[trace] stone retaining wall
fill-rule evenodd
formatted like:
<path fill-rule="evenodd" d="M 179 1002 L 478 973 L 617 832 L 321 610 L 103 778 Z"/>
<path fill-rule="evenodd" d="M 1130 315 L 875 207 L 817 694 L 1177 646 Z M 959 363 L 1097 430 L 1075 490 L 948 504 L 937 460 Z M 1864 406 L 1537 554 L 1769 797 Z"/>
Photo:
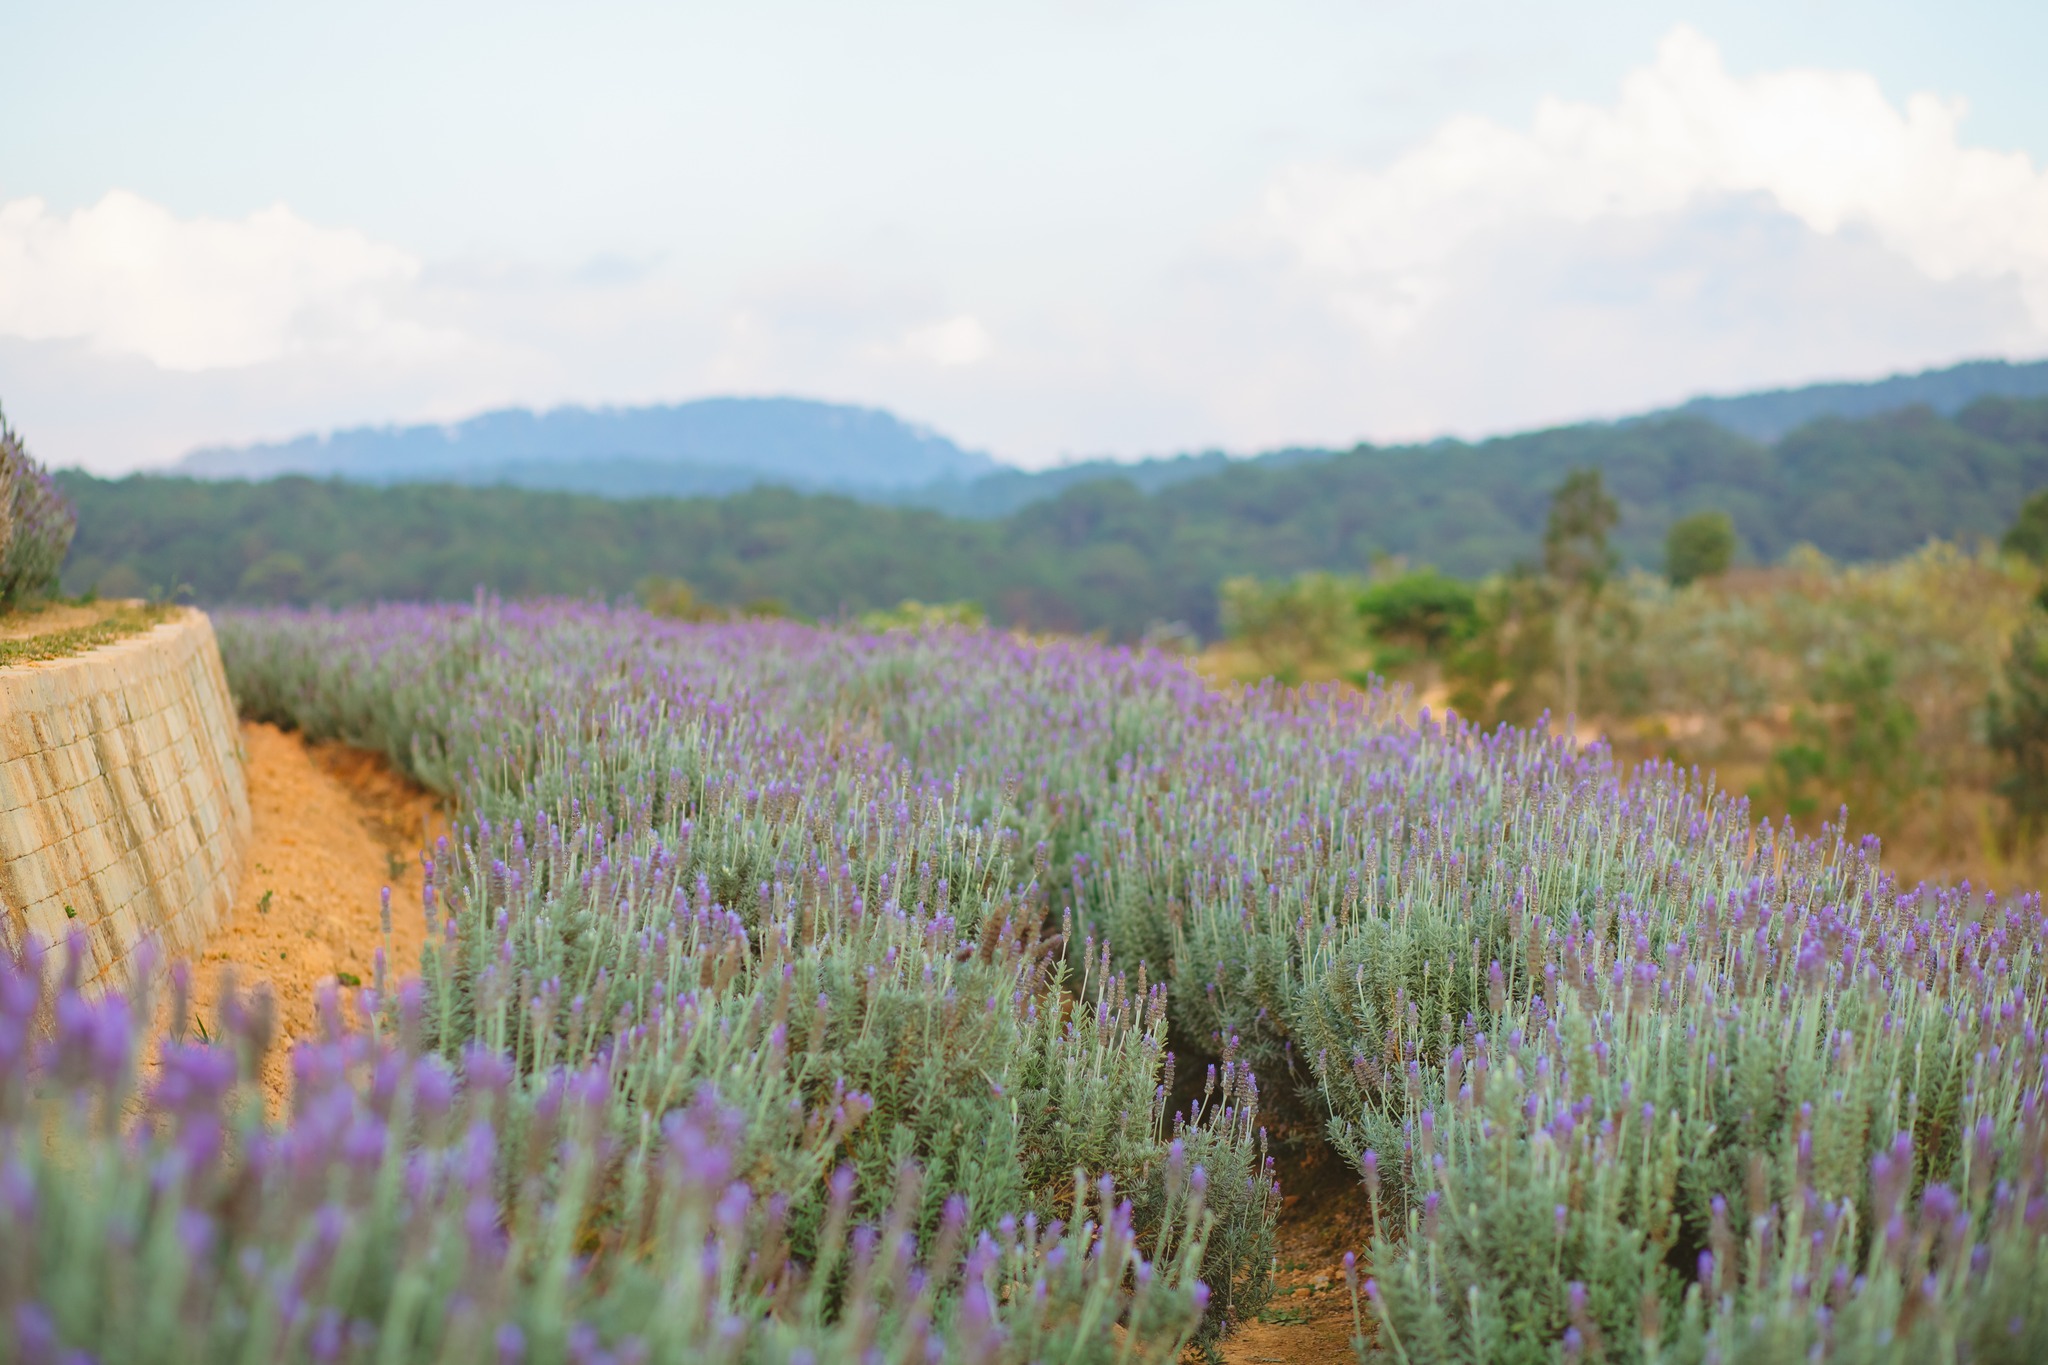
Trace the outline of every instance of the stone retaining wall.
<path fill-rule="evenodd" d="M 153 934 L 163 950 L 157 961 L 197 958 L 211 932 L 228 918 L 250 839 L 250 815 L 237 720 L 210 623 L 201 612 L 188 611 L 140 635 L 60 660 L 0 668 L 0 944 L 18 949 L 25 941 L 61 942 L 74 930 L 85 934 L 92 958 L 84 974 L 91 994 L 134 985 L 137 947 Z"/>

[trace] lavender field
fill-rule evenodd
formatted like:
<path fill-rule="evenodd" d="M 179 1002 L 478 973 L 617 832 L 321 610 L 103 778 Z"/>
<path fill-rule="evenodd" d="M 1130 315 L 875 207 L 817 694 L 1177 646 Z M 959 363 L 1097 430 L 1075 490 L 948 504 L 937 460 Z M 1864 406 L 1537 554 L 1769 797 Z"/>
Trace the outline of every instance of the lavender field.
<path fill-rule="evenodd" d="M 2048 1129 L 2041 901 L 1894 883 L 1871 842 L 1761 828 L 1693 773 L 1618 764 L 1538 731 L 1412 717 L 1405 696 L 1344 688 L 1217 690 L 1169 657 L 951 628 L 866 634 L 779 624 L 687 625 L 596 605 L 476 605 L 227 616 L 216 623 L 243 713 L 378 750 L 459 804 L 458 832 L 428 853 L 429 950 L 381 971 L 360 1028 L 334 1008 L 325 1040 L 298 1047 L 292 1118 L 266 1126 L 248 1081 L 270 1031 L 259 1000 L 187 1029 L 142 1069 L 149 1003 L 47 993 L 34 966 L 0 961 L 0 1302 L 23 1361 L 1172 1361 L 1265 1305 L 1280 1189 L 1301 1152 L 1327 1142 L 1358 1170 L 1377 1232 L 1356 1254 L 1357 1353 L 1403 1362 L 2048 1360 Z"/>

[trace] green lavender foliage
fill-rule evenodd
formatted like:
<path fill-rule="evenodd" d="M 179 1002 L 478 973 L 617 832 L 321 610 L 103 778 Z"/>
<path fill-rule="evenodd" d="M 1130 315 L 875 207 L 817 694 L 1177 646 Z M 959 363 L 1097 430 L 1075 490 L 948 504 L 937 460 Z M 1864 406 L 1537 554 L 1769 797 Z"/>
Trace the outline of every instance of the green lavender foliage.
<path fill-rule="evenodd" d="M 1112 1181 L 1073 1177 L 1059 1218 L 1008 1218 L 975 1235 L 963 1199 L 949 1200 L 932 1241 L 914 1235 L 925 1174 L 914 1162 L 890 1172 L 877 1221 L 862 1223 L 857 1209 L 875 1201 L 850 1165 L 832 1175 L 823 1228 L 806 1258 L 791 1256 L 789 1203 L 748 1183 L 749 1116 L 707 1083 L 640 1142 L 618 1143 L 619 1113 L 633 1104 L 608 1065 L 521 1073 L 508 1058 L 477 1045 L 452 1065 L 422 1046 L 425 994 L 414 986 L 367 1019 L 371 1030 L 345 1030 L 332 993 L 322 999 L 323 1034 L 294 1051 L 294 1115 L 279 1127 L 265 1124 L 254 1080 L 271 1032 L 264 999 L 229 998 L 218 1043 L 193 1044 L 176 1022 L 152 1069 L 140 1070 L 149 1000 L 85 1000 L 76 987 L 84 942 L 74 942 L 54 992 L 44 963 L 0 953 L 0 1283 L 0 1359 L 181 1365 L 192 1360 L 596 1365 L 625 1361 L 785 1365 L 834 1360 L 1172 1362 L 1195 1331 L 1206 1295 L 1193 1279 L 1203 1251 L 1205 1175 L 1182 1148 L 1169 1152 L 1148 1238 Z M 54 1020 L 40 1044 L 27 1026 L 39 1016 Z"/>
<path fill-rule="evenodd" d="M 47 470 L 30 456 L 19 435 L 7 424 L 4 413 L 0 413 L 0 610 L 34 600 L 56 590 L 60 570 L 77 528 L 76 514 L 56 486 Z"/>
<path fill-rule="evenodd" d="M 1559 1349 L 1620 1360 L 2033 1360 L 2045 1345 L 2048 1140 L 2041 1100 L 2039 903 L 1974 912 L 1951 897 L 1883 899 L 1875 877 L 1846 905 L 1800 907 L 1799 880 L 1828 872 L 1811 866 L 1788 874 L 1790 895 L 1775 901 L 1766 880 L 1718 908 L 1711 898 L 1653 945 L 1641 917 L 1619 912 L 1616 934 L 1576 919 L 1544 930 L 1546 967 L 1524 1001 L 1512 997 L 1439 1063 L 1412 1070 L 1407 1116 L 1386 1169 L 1387 1220 L 1371 1253 L 1377 1355 L 1406 1360 L 1552 1360 Z"/>
<path fill-rule="evenodd" d="M 926 630 L 864 640 L 781 626 L 647 628 L 647 618 L 595 609 L 486 607 L 475 613 L 421 613 L 408 649 L 361 637 L 349 619 L 223 619 L 227 656 L 244 710 L 378 746 L 461 798 L 469 820 L 429 864 L 429 897 L 443 914 L 422 968 L 430 993 L 428 1040 L 450 1057 L 478 1039 L 534 1070 L 610 1057 L 638 1110 L 660 1116 L 707 1081 L 743 1084 L 758 1182 L 790 1199 L 792 1245 L 805 1256 L 822 1221 L 829 1172 L 849 1161 L 872 1192 L 906 1159 L 927 1172 L 914 1229 L 935 1236 L 948 1197 L 963 1196 L 975 1222 L 1066 1203 L 1076 1166 L 1107 1174 L 1134 1197 L 1143 1228 L 1163 1212 L 1166 1158 L 1175 1143 L 1205 1170 L 1215 1227 L 1203 1273 L 1216 1294 L 1209 1333 L 1264 1302 L 1276 1200 L 1249 1069 L 1226 1065 L 1197 1106 L 1177 1116 L 1167 1101 L 1166 993 L 1062 935 L 1049 880 L 1110 784 L 1113 753 L 1173 723 L 1178 670 L 1139 690 L 1100 653 Z M 1026 778 L 1033 694 L 1075 748 Z M 1079 660 L 1097 675 L 1076 689 L 1064 665 Z"/>
<path fill-rule="evenodd" d="M 898 1152 L 932 1162 L 972 1197 L 1044 1206 L 1073 1164 L 1110 1172 L 1145 1211 L 1170 1138 L 1205 1149 L 1214 1224 L 1202 1273 L 1232 1321 L 1257 1308 L 1271 1233 L 1271 1187 L 1254 1116 L 1270 1108 L 1321 1128 L 1373 1188 L 1381 1232 L 1367 1252 L 1360 1349 L 1407 1360 L 1905 1358 L 1928 1342 L 1973 1359 L 2021 1359 L 2041 1328 L 2043 986 L 2041 902 L 1896 884 L 1870 842 L 1763 827 L 1697 774 L 1661 764 L 1632 769 L 1547 732 L 1416 716 L 1405 694 L 1337 688 L 1213 690 L 1165 658 L 964 632 L 849 634 L 778 626 L 684 627 L 599 609 L 481 605 L 475 611 L 228 619 L 221 632 L 245 707 L 385 749 L 462 796 L 473 824 L 430 869 L 446 916 L 425 967 L 439 1048 L 483 1038 L 533 1068 L 599 1049 L 644 1114 L 737 1065 L 756 1104 L 754 1157 L 811 1210 L 823 1171 L 851 1159 L 873 1190 Z M 1158 1093 L 1167 1046 L 1215 1061 L 1215 1099 L 1175 1121 Z M 953 1136 L 983 1123 L 982 1150 Z"/>
<path fill-rule="evenodd" d="M 1377 1182 L 1388 1222 L 1372 1253 L 1374 1350 L 1413 1360 L 1552 1358 L 1575 1327 L 1572 1284 L 1584 1285 L 1607 1356 L 1691 1360 L 1723 1355 L 1754 1311 L 1793 1314 L 1790 1290 L 1746 1260 L 1690 1309 L 1698 1261 L 1731 1206 L 1785 1227 L 1791 1207 L 1866 1231 L 1821 1248 L 1806 1281 L 1846 1287 L 1804 1299 L 1801 1342 L 1859 1360 L 1867 1340 L 1830 1334 L 1830 1314 L 1876 1324 L 1887 1289 L 1863 1268 L 1870 1230 L 1889 1218 L 1872 1165 L 1902 1140 L 1911 1155 L 1900 1188 L 1918 1201 L 1996 1167 L 1971 1209 L 1975 1227 L 2007 1230 L 1957 1251 L 2031 1274 L 2045 1228 L 2027 1185 L 2039 1151 L 2044 998 L 2038 956 L 2045 929 L 2037 897 L 1990 903 L 1961 891 L 1898 887 L 1877 862 L 1875 845 L 1751 826 L 1745 808 L 1668 765 L 1620 773 L 1605 755 L 1531 732 L 1399 721 L 1395 698 L 1331 692 L 1258 695 L 1210 747 L 1186 747 L 1132 783 L 1090 874 L 1089 914 L 1109 941 L 1172 955 L 1176 1022 L 1241 1049 L 1260 1074 L 1329 1114 L 1329 1139 Z M 2012 1286 L 1962 1272 L 1941 1280 L 1942 1320 L 1981 1322 Z M 1591 1144 L 1555 1170 L 1544 1151 Z"/>

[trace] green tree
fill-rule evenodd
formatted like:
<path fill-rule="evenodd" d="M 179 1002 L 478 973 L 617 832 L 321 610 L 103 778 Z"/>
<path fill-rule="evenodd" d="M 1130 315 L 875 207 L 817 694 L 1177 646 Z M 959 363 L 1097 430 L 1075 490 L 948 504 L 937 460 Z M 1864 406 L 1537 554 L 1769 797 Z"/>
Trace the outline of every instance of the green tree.
<path fill-rule="evenodd" d="M 2017 518 L 2002 538 L 2001 547 L 2008 552 L 2020 555 L 2036 564 L 2048 563 L 2048 488 L 2033 494 L 2022 506 Z"/>
<path fill-rule="evenodd" d="M 1594 604 L 1619 562 L 1608 540 L 1620 517 L 1618 504 L 1606 490 L 1598 468 L 1581 468 L 1571 471 L 1553 495 L 1544 538 L 1544 567 L 1563 600 L 1557 616 L 1558 652 L 1562 675 L 1562 707 L 1565 717 L 1576 717 L 1579 708 L 1581 641 Z"/>
<path fill-rule="evenodd" d="M 2019 847 L 2031 847 L 2048 826 L 2048 619 L 2037 616 L 2025 622 L 2015 634 L 2004 668 L 2004 690 L 1992 693 L 1987 703 L 1986 738 L 2004 770 L 1996 788 L 2009 809 L 2004 835 L 2008 853 Z"/>
<path fill-rule="evenodd" d="M 265 554 L 248 567 L 239 580 L 238 587 L 243 594 L 258 601 L 297 603 L 303 600 L 309 576 L 307 564 L 298 554 L 280 550 Z"/>
<path fill-rule="evenodd" d="M 1244 645 L 1274 677 L 1287 684 L 1301 681 L 1308 669 L 1338 664 L 1358 640 L 1357 581 L 1326 573 L 1305 573 L 1285 582 L 1270 583 L 1249 577 L 1232 577 L 1221 584 L 1221 615 L 1228 636 Z"/>
<path fill-rule="evenodd" d="M 1888 821 L 1894 819 L 1917 785 L 1918 767 L 1911 744 L 1918 724 L 1911 707 L 1897 694 L 1893 655 L 1877 647 L 1868 647 L 1857 654 L 1834 661 L 1824 668 L 1815 697 L 1833 714 L 1831 766 L 1843 790 L 1869 820 Z"/>
<path fill-rule="evenodd" d="M 1921 768 L 1912 746 L 1919 724 L 1910 706 L 1896 692 L 1894 658 L 1881 648 L 1865 647 L 1853 653 L 1836 655 L 1825 662 L 1811 685 L 1812 709 L 1801 708 L 1794 716 L 1795 740 L 1776 749 L 1770 764 L 1766 791 L 1797 818 L 1815 813 L 1820 803 L 1813 786 L 1823 783 L 1847 800 L 1852 812 L 1867 824 L 1893 824 L 1918 786 Z"/>
<path fill-rule="evenodd" d="M 1697 580 L 1717 577 L 1726 572 L 1732 562 L 1737 543 L 1733 519 L 1723 511 L 1703 511 L 1680 519 L 1671 525 L 1666 539 L 1666 574 L 1673 586 L 1682 587 Z"/>
<path fill-rule="evenodd" d="M 987 616 L 980 604 L 972 601 L 928 603 L 906 598 L 891 609 L 863 613 L 857 619 L 858 626 L 867 631 L 914 630 L 951 626 L 979 629 L 987 624 Z"/>
<path fill-rule="evenodd" d="M 1562 632 L 1556 623 L 1560 611 L 1555 582 L 1526 568 L 1484 582 L 1478 595 L 1477 623 L 1470 640 L 1453 652 L 1446 665 L 1450 705 L 1459 715 L 1485 724 L 1504 722 L 1523 724 L 1535 718 L 1548 698 L 1541 682 L 1553 674 Z"/>
<path fill-rule="evenodd" d="M 1413 649 L 1426 656 L 1437 656 L 1449 646 L 1469 638 L 1478 624 L 1478 598 L 1472 586 L 1433 569 L 1421 569 L 1374 582 L 1358 596 L 1358 611 L 1375 639 Z"/>

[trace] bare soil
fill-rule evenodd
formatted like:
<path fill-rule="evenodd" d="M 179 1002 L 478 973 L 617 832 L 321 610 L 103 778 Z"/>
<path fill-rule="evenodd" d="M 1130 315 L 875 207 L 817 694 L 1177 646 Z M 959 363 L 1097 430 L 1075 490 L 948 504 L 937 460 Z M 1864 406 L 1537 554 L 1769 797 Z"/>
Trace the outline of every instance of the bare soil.
<path fill-rule="evenodd" d="M 217 1013 L 226 980 L 242 991 L 267 986 L 277 1005 L 277 1033 L 262 1076 L 270 1112 L 281 1115 L 289 1098 L 289 1047 L 315 1032 L 317 993 L 332 983 L 350 1008 L 354 988 L 374 985 L 376 951 L 385 948 L 390 982 L 416 975 L 425 937 L 419 851 L 447 829 L 440 799 L 406 779 L 378 756 L 337 744 L 311 744 L 270 724 L 243 724 L 252 819 L 251 857 L 230 920 L 214 933 L 191 975 L 197 1021 L 217 1034 Z M 392 893 L 392 933 L 382 933 L 380 893 L 388 885 Z"/>
<path fill-rule="evenodd" d="M 1370 1205 L 1355 1173 L 1336 1154 L 1323 1150 L 1305 1164 L 1283 1167 L 1279 1173 L 1284 1195 L 1276 1243 L 1274 1297 L 1256 1320 L 1239 1325 L 1219 1346 L 1225 1365 L 1342 1365 L 1353 1360 L 1354 1322 L 1352 1304 L 1341 1261 L 1346 1251 L 1362 1252 L 1370 1242 Z"/>

